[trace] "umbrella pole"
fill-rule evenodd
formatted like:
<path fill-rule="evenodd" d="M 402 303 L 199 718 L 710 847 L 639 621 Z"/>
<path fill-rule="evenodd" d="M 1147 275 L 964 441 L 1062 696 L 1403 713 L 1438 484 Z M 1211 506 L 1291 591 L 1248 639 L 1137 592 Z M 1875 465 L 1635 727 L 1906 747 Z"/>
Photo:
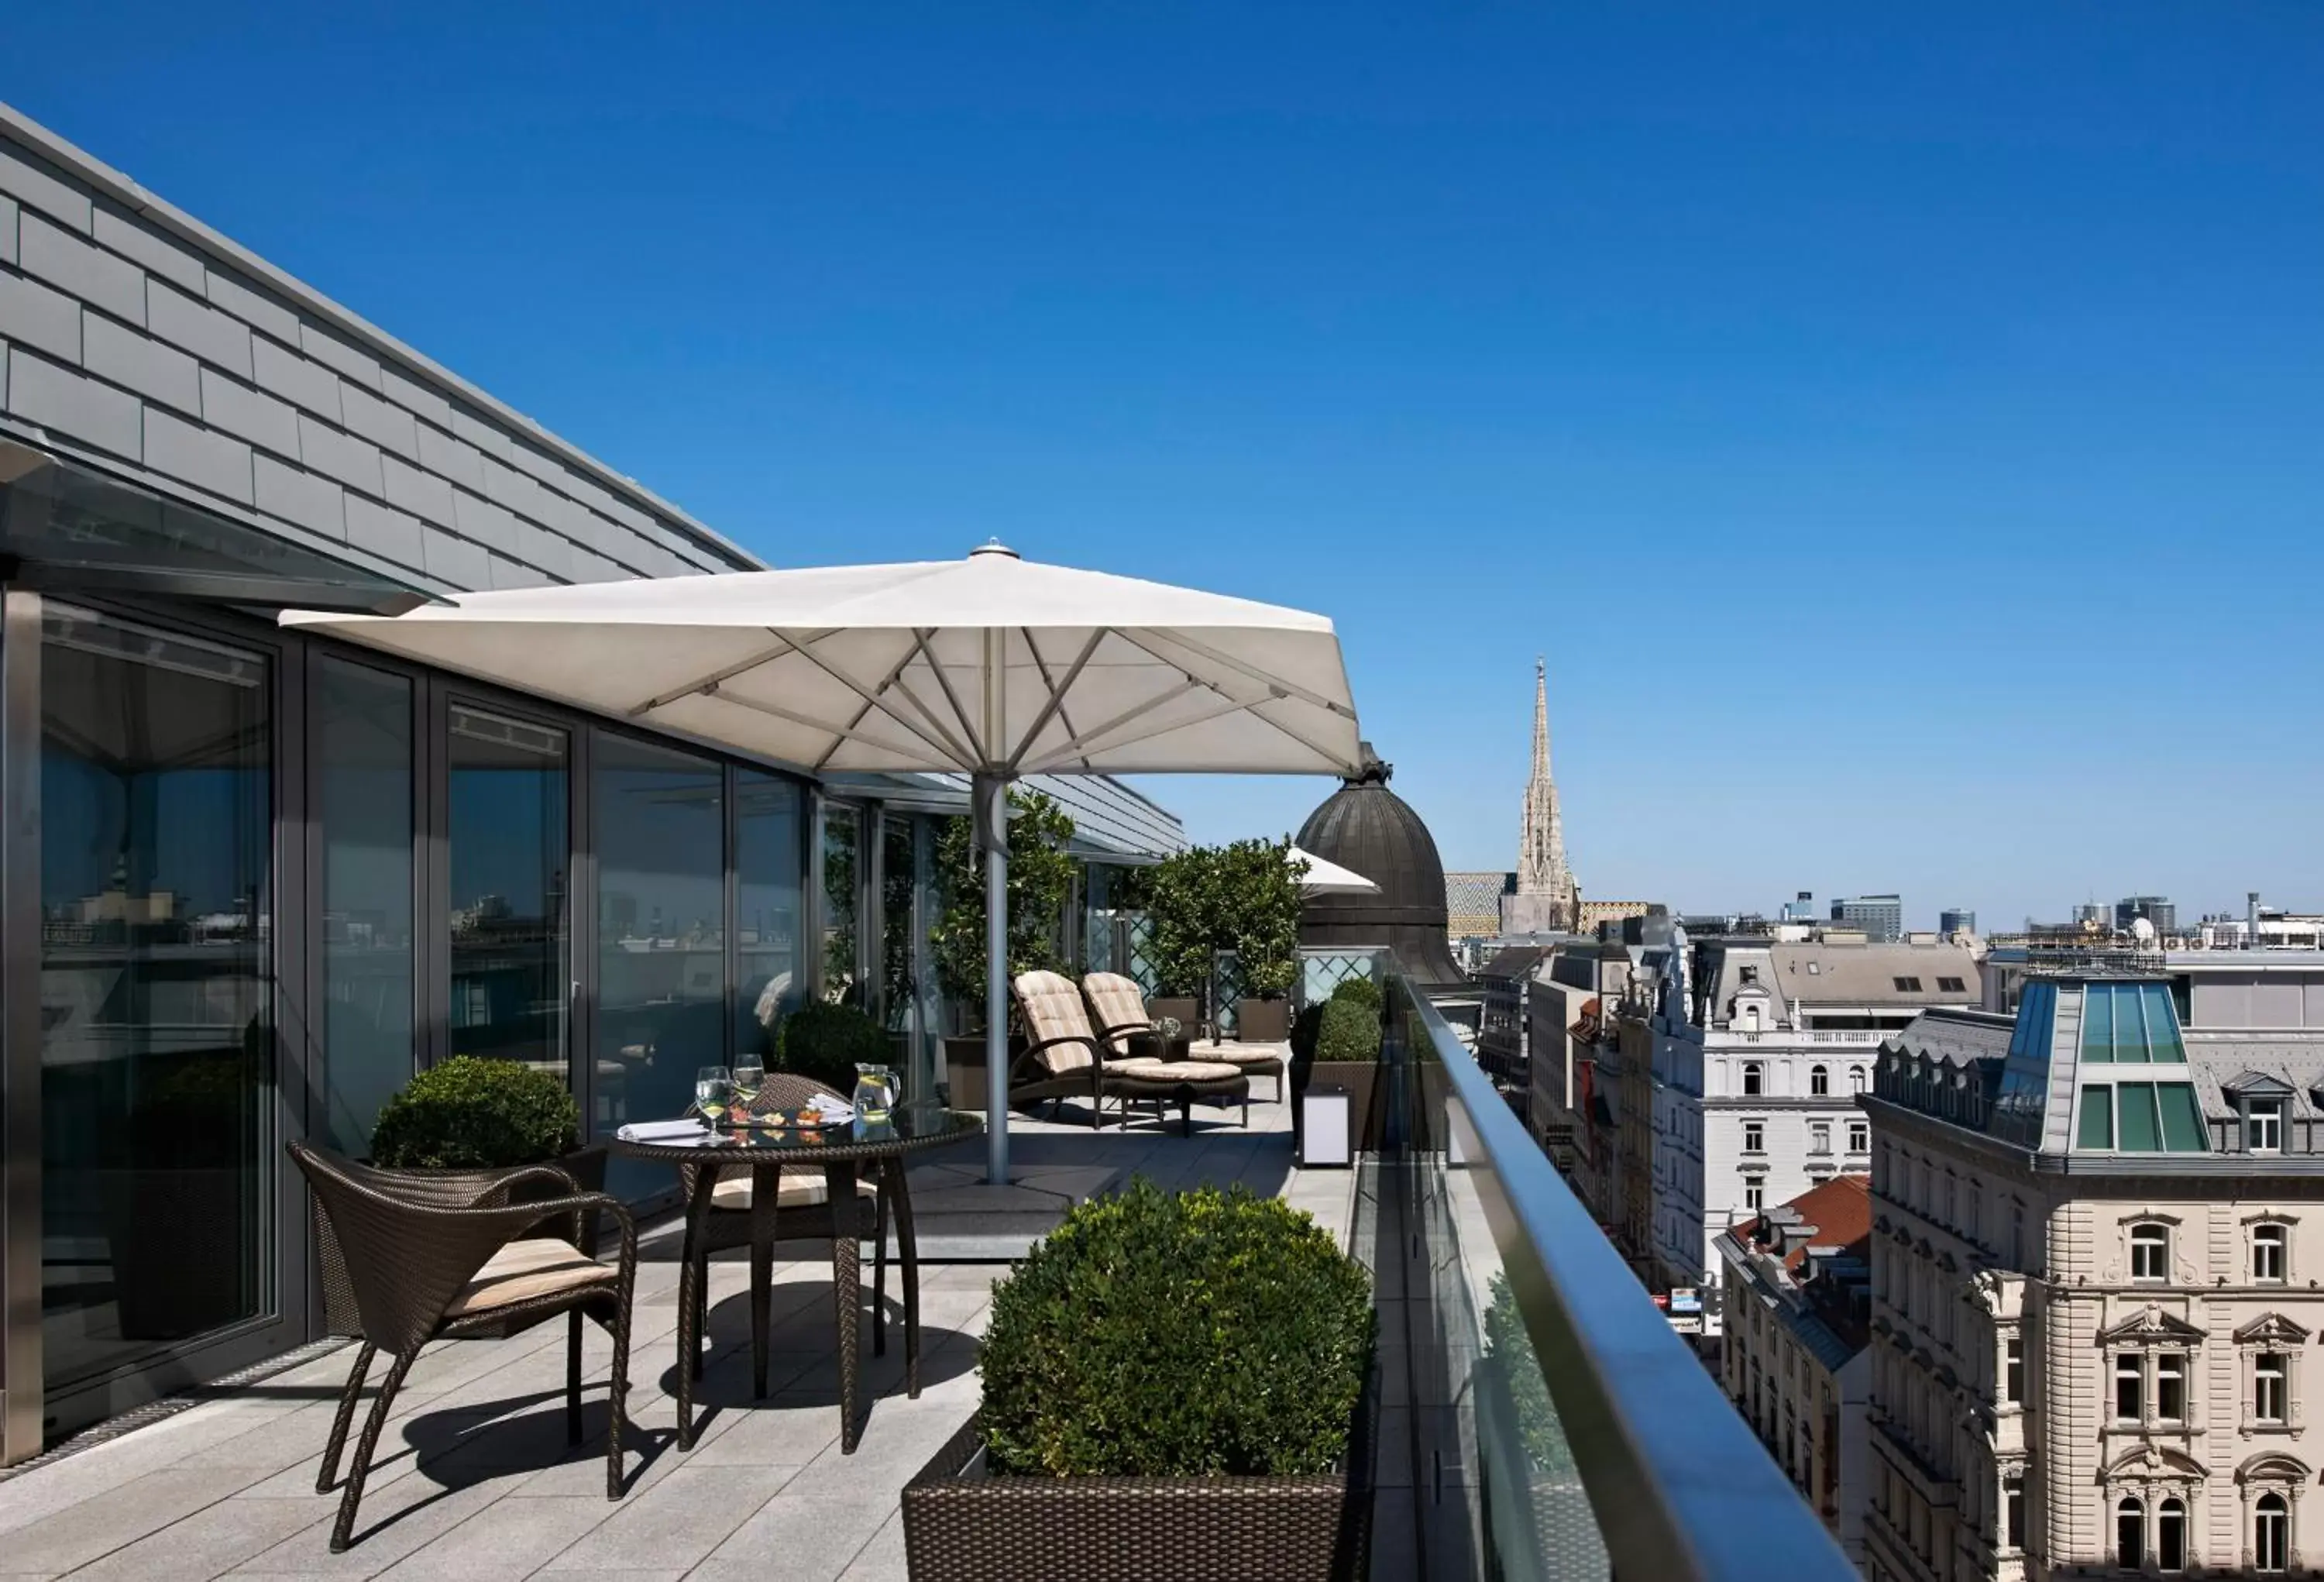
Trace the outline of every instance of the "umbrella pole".
<path fill-rule="evenodd" d="M 1006 781 L 998 776 L 978 775 L 973 780 L 973 811 L 985 850 L 988 978 L 986 994 L 988 1182 L 1001 1186 L 1009 1183 L 1007 978 L 1008 967 L 1007 897 L 1008 844 Z"/>

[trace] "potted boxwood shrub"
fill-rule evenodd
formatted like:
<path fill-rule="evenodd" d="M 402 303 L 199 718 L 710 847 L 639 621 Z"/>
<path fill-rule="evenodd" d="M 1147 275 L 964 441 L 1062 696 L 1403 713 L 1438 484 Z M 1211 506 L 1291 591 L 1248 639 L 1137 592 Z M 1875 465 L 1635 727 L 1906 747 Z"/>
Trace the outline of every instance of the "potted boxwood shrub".
<path fill-rule="evenodd" d="M 1379 1063 L 1382 1042 L 1380 989 L 1368 979 L 1349 979 L 1337 985 L 1331 998 L 1320 1007 L 1310 1006 L 1302 1018 L 1313 1017 L 1313 1050 L 1307 1069 L 1307 1082 L 1344 1088 L 1350 1095 L 1350 1152 L 1378 1151 L 1385 1115 L 1378 1091 L 1383 1069 Z M 1295 1040 L 1294 1055 L 1297 1058 L 1299 1040 Z"/>
<path fill-rule="evenodd" d="M 777 1029 L 775 1069 L 807 1077 L 852 1099 L 855 1087 L 858 1064 L 891 1064 L 896 1050 L 890 1036 L 868 1013 L 845 1004 L 816 1003 L 802 1006 L 783 1019 Z"/>
<path fill-rule="evenodd" d="M 406 1177 L 402 1189 L 450 1206 L 472 1203 L 521 1168 L 554 1164 L 586 1192 L 604 1189 L 607 1153 L 604 1144 L 580 1144 L 578 1106 L 558 1077 L 517 1061 L 456 1055 L 420 1073 L 383 1106 L 374 1125 L 369 1164 Z M 336 1241 L 318 1213 L 321 1270 L 328 1326 L 334 1333 L 354 1333 L 354 1299 Z M 542 1180 L 522 1181 L 508 1189 L 508 1201 L 544 1201 L 567 1195 L 560 1183 Z M 579 1245 L 594 1253 L 596 1227 L 593 1215 L 579 1226 Z M 564 1226 L 543 1225 L 533 1235 L 563 1234 Z"/>
<path fill-rule="evenodd" d="M 1366 1574 L 1370 1497 L 1372 1309 L 1370 1276 L 1308 1216 L 1241 1188 L 1168 1195 L 1140 1178 L 1125 1192 L 1077 1207 L 995 1291 L 980 1356 L 983 1403 L 964 1429 L 908 1485 L 902 1495 L 908 1573 L 917 1582 L 1007 1577 L 1014 1582 L 1075 1582 L 1094 1576 L 1333 1582 Z"/>

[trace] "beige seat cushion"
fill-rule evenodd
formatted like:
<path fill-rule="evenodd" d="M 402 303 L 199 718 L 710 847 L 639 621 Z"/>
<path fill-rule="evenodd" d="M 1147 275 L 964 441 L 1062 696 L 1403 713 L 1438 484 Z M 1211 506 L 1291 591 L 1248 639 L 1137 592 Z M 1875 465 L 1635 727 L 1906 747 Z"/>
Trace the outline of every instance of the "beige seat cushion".
<path fill-rule="evenodd" d="M 560 1292 L 595 1285 L 613 1286 L 618 1280 L 618 1269 L 585 1255 L 568 1243 L 551 1238 L 526 1238 L 507 1244 L 488 1260 L 447 1309 L 447 1316 L 456 1317 L 478 1313 Z"/>
<path fill-rule="evenodd" d="M 829 1201 L 828 1182 L 822 1170 L 804 1167 L 785 1170 L 778 1182 L 777 1210 L 822 1206 Z M 753 1201 L 753 1176 L 752 1171 L 724 1172 L 712 1190 L 713 1208 L 743 1210 L 751 1207 Z M 873 1181 L 858 1180 L 857 1191 L 860 1198 L 876 1198 L 878 1188 Z"/>
<path fill-rule="evenodd" d="M 1143 1066 L 1124 1063 L 1108 1062 L 1108 1075 L 1119 1073 L 1124 1080 L 1142 1085 L 1172 1086 L 1182 1083 L 1199 1083 L 1231 1079 L 1242 1075 L 1238 1067 L 1222 1062 L 1186 1060 L 1176 1062 L 1158 1062 Z"/>
<path fill-rule="evenodd" d="M 1059 974 L 1038 970 L 1019 976 L 1011 985 L 1032 1041 L 1037 1043 L 1060 1038 L 1078 1038 L 1096 1041 L 1079 988 Z M 1093 1064 L 1089 1044 L 1068 1041 L 1041 1050 L 1034 1059 L 1053 1076 L 1062 1076 Z"/>
<path fill-rule="evenodd" d="M 1283 1061 L 1288 1058 L 1288 1044 L 1280 1042 L 1257 1042 L 1246 1043 L 1205 1041 L 1191 1047 L 1190 1057 L 1194 1059 L 1231 1064 L 1238 1067 Z"/>
<path fill-rule="evenodd" d="M 1141 991 L 1135 980 L 1118 974 L 1098 972 L 1085 975 L 1081 984 L 1098 1028 L 1144 1027 L 1151 1023 Z M 1132 1033 L 1125 1032 L 1110 1035 L 1106 1039 L 1112 1056 L 1130 1056 Z"/>

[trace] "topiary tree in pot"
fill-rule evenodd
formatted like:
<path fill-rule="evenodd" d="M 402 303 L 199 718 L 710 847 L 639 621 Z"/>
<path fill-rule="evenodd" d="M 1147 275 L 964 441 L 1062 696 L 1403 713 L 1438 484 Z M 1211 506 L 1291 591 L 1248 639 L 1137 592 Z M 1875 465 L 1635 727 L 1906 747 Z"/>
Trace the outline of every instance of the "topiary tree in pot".
<path fill-rule="evenodd" d="M 1145 912 L 1150 929 L 1147 949 L 1163 996 L 1194 996 L 1214 1018 L 1222 1008 L 1210 1004 L 1215 958 L 1221 952 L 1234 952 L 1245 1001 L 1236 1007 L 1239 1037 L 1272 1042 L 1288 1036 L 1288 1005 L 1284 1002 L 1297 978 L 1298 875 L 1286 840 L 1247 839 L 1222 846 L 1189 847 L 1131 875 L 1129 900 Z"/>
<path fill-rule="evenodd" d="M 1167 1194 L 1141 1177 L 1124 1192 L 1077 1207 L 995 1292 L 980 1355 L 984 1393 L 980 1413 L 904 1492 L 908 1568 L 917 1582 L 1000 1575 L 1031 1582 L 1104 1575 L 1360 1577 L 1369 1514 L 1370 1372 L 1374 1324 L 1370 1276 L 1309 1216 L 1242 1189 Z"/>

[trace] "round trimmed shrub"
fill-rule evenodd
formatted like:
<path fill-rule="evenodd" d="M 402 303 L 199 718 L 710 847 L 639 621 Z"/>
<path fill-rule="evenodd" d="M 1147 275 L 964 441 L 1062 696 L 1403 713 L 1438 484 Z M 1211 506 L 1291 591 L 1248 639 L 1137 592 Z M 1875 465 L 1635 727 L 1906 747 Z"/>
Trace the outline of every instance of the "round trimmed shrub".
<path fill-rule="evenodd" d="M 1360 1004 L 1378 1013 L 1384 1004 L 1383 993 L 1379 985 L 1369 978 L 1346 978 L 1335 985 L 1331 997 L 1332 1001 L 1344 1001 Z"/>
<path fill-rule="evenodd" d="M 578 1106 L 558 1078 L 512 1060 L 456 1055 L 420 1073 L 383 1107 L 372 1138 L 372 1162 L 387 1169 L 497 1169 L 551 1161 L 578 1148 Z"/>
<path fill-rule="evenodd" d="M 783 1019 L 778 1030 L 774 1062 L 776 1069 L 811 1078 L 847 1097 L 854 1093 L 858 1063 L 892 1065 L 896 1054 L 891 1039 L 872 1017 L 853 1006 L 819 1002 L 804 1004 Z"/>
<path fill-rule="evenodd" d="M 1335 996 L 1324 1005 L 1318 1030 L 1315 1059 L 1321 1061 L 1376 1061 L 1379 1058 L 1382 1038 L 1378 1005 L 1366 1004 L 1360 996 Z"/>
<path fill-rule="evenodd" d="M 1025 1476 L 1297 1476 L 1330 1473 L 1341 1460 L 1370 1358 L 1373 1319 L 1370 1278 L 1309 1216 L 1242 1189 L 1167 1194 L 1141 1177 L 1124 1192 L 1077 1207 L 993 1294 L 991 1320 L 981 1348 L 983 1432 L 993 1471 Z"/>

